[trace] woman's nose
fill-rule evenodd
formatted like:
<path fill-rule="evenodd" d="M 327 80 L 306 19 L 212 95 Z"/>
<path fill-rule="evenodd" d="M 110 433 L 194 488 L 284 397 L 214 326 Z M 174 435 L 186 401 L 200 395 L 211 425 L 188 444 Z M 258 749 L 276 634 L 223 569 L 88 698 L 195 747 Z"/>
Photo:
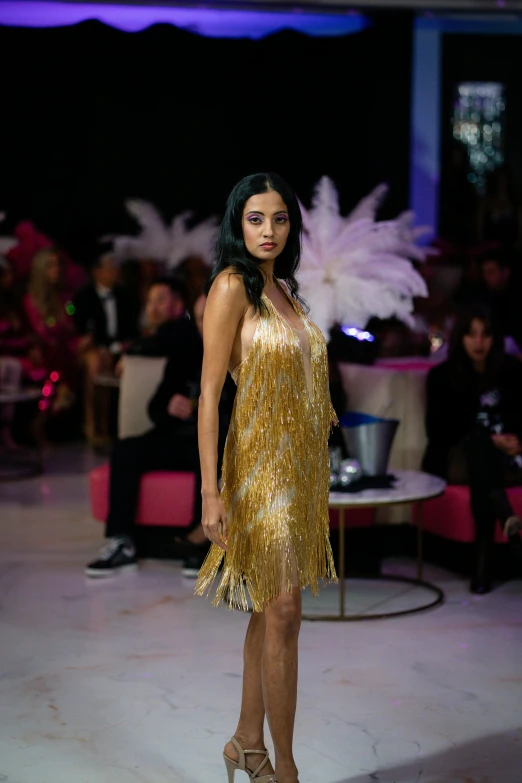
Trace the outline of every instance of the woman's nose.
<path fill-rule="evenodd" d="M 263 225 L 263 234 L 265 237 L 269 237 L 273 236 L 273 231 L 272 222 L 269 220 L 265 220 L 264 224 Z"/>

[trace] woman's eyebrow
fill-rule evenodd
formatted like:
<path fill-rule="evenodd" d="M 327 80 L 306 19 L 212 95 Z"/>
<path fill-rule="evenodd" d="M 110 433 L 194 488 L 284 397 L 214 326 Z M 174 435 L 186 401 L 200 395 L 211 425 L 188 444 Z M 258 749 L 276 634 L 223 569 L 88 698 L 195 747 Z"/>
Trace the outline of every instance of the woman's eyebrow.
<path fill-rule="evenodd" d="M 256 210 L 252 210 L 247 213 L 247 215 L 253 214 L 262 215 L 266 214 L 261 211 Z M 287 214 L 287 210 L 279 210 L 273 213 L 274 215 L 283 214 Z"/>

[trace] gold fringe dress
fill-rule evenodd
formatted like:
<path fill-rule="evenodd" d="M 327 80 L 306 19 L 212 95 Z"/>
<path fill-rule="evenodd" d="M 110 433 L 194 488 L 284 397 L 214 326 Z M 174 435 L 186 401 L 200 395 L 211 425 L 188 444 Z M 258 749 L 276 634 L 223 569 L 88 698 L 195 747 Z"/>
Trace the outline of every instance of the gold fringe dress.
<path fill-rule="evenodd" d="M 320 330 L 307 316 L 300 304 L 284 292 L 305 327 L 301 330 L 292 327 L 266 295 L 261 295 L 267 310 L 260 313 L 253 338 L 245 358 L 232 373 L 237 391 L 224 453 L 221 495 L 227 515 L 228 529 L 227 552 L 213 544 L 199 572 L 195 592 L 200 595 L 209 594 L 224 558 L 221 576 L 213 602 L 217 606 L 224 599 L 230 607 L 248 611 L 248 590 L 254 612 L 262 611 L 270 600 L 298 585 L 302 589 L 310 585 L 314 595 L 318 594 L 318 580 L 337 581 L 329 539 L 328 499 L 330 469 L 327 443 L 332 424 L 338 423 L 329 394 L 329 375 L 326 343 Z"/>

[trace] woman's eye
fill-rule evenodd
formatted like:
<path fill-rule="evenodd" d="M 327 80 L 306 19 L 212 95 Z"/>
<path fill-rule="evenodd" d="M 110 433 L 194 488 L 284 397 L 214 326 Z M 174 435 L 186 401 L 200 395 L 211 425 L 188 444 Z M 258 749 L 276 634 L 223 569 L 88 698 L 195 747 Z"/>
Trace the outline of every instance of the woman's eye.
<path fill-rule="evenodd" d="M 288 219 L 288 217 L 284 215 L 280 216 L 279 215 L 276 219 L 276 222 L 280 224 L 285 223 Z"/>
<path fill-rule="evenodd" d="M 258 224 L 262 221 L 261 220 L 260 218 L 256 216 L 253 216 L 248 218 L 249 222 L 254 224 Z"/>

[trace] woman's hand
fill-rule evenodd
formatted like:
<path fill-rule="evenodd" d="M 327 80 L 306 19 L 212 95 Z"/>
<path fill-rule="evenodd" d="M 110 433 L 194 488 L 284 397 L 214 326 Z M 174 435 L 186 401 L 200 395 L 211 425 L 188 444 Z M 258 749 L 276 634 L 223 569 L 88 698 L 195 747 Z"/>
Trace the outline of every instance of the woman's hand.
<path fill-rule="evenodd" d="M 83 336 L 78 340 L 77 347 L 78 352 L 81 353 L 87 352 L 87 351 L 92 349 L 94 346 L 92 335 L 90 333 Z"/>
<path fill-rule="evenodd" d="M 218 493 L 214 496 L 207 497 L 203 496 L 202 525 L 205 535 L 210 541 L 218 546 L 223 550 L 228 551 L 227 543 L 228 531 L 227 519 L 224 505 Z"/>
<path fill-rule="evenodd" d="M 522 452 L 522 446 L 517 436 L 512 434 L 494 434 L 490 436 L 495 446 L 504 453 L 512 457 L 516 456 Z"/>

